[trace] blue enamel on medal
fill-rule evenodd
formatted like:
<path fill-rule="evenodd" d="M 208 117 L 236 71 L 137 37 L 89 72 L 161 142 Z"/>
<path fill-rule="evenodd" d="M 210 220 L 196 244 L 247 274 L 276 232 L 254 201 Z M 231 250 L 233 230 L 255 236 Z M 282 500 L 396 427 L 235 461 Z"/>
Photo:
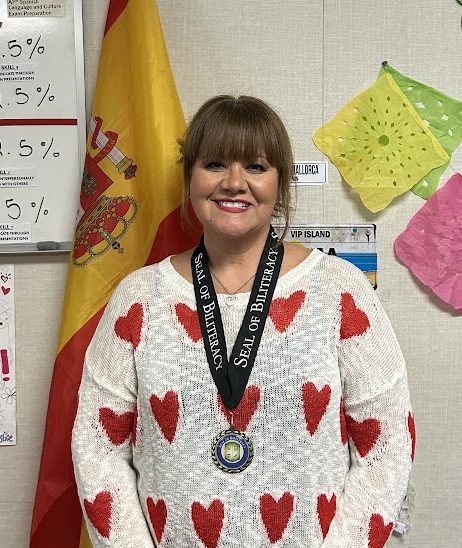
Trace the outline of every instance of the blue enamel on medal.
<path fill-rule="evenodd" d="M 253 456 L 253 446 L 249 437 L 244 433 L 232 427 L 219 433 L 212 441 L 212 458 L 217 467 L 226 472 L 231 473 L 237 473 L 242 471 L 251 463 Z"/>

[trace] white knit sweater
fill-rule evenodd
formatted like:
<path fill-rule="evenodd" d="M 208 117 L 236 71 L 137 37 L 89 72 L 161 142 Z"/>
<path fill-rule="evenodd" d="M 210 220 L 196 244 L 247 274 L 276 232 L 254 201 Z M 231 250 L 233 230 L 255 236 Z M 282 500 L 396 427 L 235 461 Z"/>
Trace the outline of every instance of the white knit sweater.
<path fill-rule="evenodd" d="M 388 319 L 364 274 L 347 262 L 314 250 L 303 262 L 278 280 L 259 350 L 244 396 L 235 415 L 235 426 L 248 434 L 254 444 L 254 458 L 249 467 L 239 474 L 227 474 L 216 467 L 211 458 L 211 440 L 228 426 L 227 413 L 220 401 L 209 370 L 198 321 L 193 287 L 174 270 L 169 259 L 130 274 L 114 292 L 87 352 L 73 437 L 73 454 L 76 480 L 89 533 L 95 547 L 146 548 L 151 547 L 200 548 L 264 547 L 291 548 L 381 548 L 386 543 L 406 491 L 415 442 L 414 421 L 410 406 L 404 361 Z M 218 295 L 229 354 L 239 329 L 250 294 Z"/>

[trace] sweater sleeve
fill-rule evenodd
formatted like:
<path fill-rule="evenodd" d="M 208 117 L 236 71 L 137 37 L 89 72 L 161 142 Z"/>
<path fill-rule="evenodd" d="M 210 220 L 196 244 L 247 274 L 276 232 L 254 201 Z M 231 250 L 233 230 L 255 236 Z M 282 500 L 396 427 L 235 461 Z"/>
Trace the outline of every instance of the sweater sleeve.
<path fill-rule="evenodd" d="M 346 477 L 343 492 L 339 498 L 335 515 L 323 544 L 323 548 L 382 548 L 389 538 L 407 489 L 415 442 L 414 419 L 411 410 L 404 359 L 389 321 L 374 291 L 363 272 L 348 264 L 342 286 L 338 292 L 339 327 L 338 338 L 339 365 L 343 384 L 343 406 L 341 411 L 342 441 L 349 444 L 350 456 L 350 469 Z"/>
<path fill-rule="evenodd" d="M 86 353 L 83 375 L 79 393 L 79 404 L 72 437 L 72 448 L 75 476 L 83 513 L 91 540 L 94 547 L 153 548 L 154 544 L 143 513 L 137 490 L 136 473 L 132 465 L 132 444 L 136 443 L 137 399 L 137 382 L 135 366 L 136 347 L 140 344 L 143 320 L 143 306 L 134 298 L 136 287 L 128 276 L 117 288 L 108 304 Z"/>

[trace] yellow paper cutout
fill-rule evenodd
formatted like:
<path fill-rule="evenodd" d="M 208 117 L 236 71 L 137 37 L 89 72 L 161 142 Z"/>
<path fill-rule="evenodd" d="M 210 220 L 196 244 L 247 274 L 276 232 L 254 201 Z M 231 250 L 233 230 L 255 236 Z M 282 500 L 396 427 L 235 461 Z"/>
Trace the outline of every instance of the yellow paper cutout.
<path fill-rule="evenodd" d="M 450 158 L 419 116 L 412 105 L 389 74 L 383 74 L 374 84 L 347 103 L 333 119 L 319 128 L 313 138 L 315 145 L 329 157 L 347 183 L 357 190 L 364 205 L 373 212 L 380 211 L 390 204 L 392 200 L 410 189 L 432 169 L 442 165 Z"/>

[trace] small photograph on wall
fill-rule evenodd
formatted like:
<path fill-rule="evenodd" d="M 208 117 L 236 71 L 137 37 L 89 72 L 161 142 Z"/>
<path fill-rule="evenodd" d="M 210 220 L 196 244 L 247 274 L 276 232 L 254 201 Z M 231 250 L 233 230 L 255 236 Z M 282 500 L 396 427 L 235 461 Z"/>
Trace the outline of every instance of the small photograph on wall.
<path fill-rule="evenodd" d="M 352 263 L 364 272 L 373 287 L 377 289 L 377 262 L 376 239 L 376 224 L 343 224 L 341 225 L 298 225 L 290 226 L 285 240 L 312 248 L 316 248 L 330 255 L 335 255 Z"/>

